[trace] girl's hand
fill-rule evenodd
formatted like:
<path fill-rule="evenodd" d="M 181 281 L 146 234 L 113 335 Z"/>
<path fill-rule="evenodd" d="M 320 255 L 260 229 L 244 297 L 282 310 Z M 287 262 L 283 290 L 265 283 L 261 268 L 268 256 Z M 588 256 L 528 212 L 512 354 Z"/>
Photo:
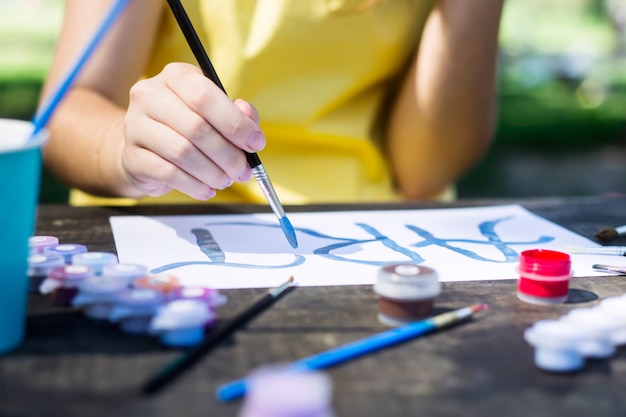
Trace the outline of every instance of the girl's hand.
<path fill-rule="evenodd" d="M 265 138 L 259 126 L 259 117 L 254 107 L 243 100 L 231 101 L 223 91 L 211 81 L 195 66 L 183 63 L 173 63 L 167 65 L 158 76 L 137 82 L 131 89 L 129 106 L 124 119 L 125 143 L 122 154 L 122 166 L 130 182 L 141 192 L 151 196 L 159 196 L 176 189 L 196 199 L 203 200 L 212 198 L 218 190 L 226 188 L 234 182 L 245 182 L 251 180 L 252 174 L 243 151 L 252 152 L 260 151 L 265 145 Z"/>

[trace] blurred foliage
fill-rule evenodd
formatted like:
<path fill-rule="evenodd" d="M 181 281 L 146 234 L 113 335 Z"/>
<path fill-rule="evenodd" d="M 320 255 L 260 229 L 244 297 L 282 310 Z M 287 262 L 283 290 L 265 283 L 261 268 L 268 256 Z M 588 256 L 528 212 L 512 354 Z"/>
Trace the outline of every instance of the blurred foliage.
<path fill-rule="evenodd" d="M 499 118 L 494 145 L 486 158 L 459 182 L 459 197 L 517 197 L 545 195 L 582 195 L 606 192 L 611 187 L 625 191 L 623 184 L 626 178 L 623 170 L 615 172 L 613 160 L 610 174 L 621 177 L 621 184 L 603 180 L 602 174 L 590 175 L 588 169 L 601 162 L 585 157 L 595 151 L 605 158 L 602 148 L 615 149 L 626 145 L 626 0 L 506 0 L 500 32 L 499 82 Z M 533 177 L 531 169 L 548 173 L 542 178 Z"/>
<path fill-rule="evenodd" d="M 606 0 L 508 0 L 502 22 L 499 90 L 500 112 L 497 144 L 514 145 L 522 144 L 535 147 L 594 146 L 604 143 L 615 143 L 623 140 L 626 97 L 626 56 L 624 52 L 624 19 L 626 15 L 626 2 Z"/>

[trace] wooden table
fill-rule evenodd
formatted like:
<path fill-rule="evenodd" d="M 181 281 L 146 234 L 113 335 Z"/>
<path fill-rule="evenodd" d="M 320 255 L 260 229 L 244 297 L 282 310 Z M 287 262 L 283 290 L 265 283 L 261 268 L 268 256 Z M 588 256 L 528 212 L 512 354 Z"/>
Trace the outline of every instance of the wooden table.
<path fill-rule="evenodd" d="M 91 321 L 72 309 L 52 306 L 48 296 L 30 296 L 26 341 L 19 349 L 0 359 L 0 417 L 45 416 L 236 416 L 242 402 L 221 403 L 214 399 L 216 386 L 244 376 L 261 364 L 292 361 L 387 329 L 376 319 L 376 298 L 370 286 L 299 288 L 207 356 L 197 366 L 156 397 L 146 398 L 137 395 L 138 386 L 155 370 L 181 352 L 161 347 L 154 337 L 125 335 L 113 325 Z M 573 308 L 594 305 L 601 298 L 626 293 L 626 277 L 574 278 L 568 303 L 554 306 L 535 306 L 516 300 L 514 280 L 446 283 L 437 305 L 456 309 L 479 301 L 489 303 L 491 310 L 467 324 L 399 345 L 326 370 L 334 383 L 334 407 L 338 416 L 507 416 L 626 416 L 626 347 L 610 360 L 590 362 L 580 374 L 560 375 L 542 372 L 533 365 L 533 349 L 522 339 L 523 330 L 539 319 L 556 318 Z M 170 214 L 266 211 L 266 207 L 188 207 L 170 206 L 123 208 L 76 208 L 52 205 L 39 207 L 37 233 L 58 236 L 62 242 L 84 243 L 90 250 L 115 251 L 108 216 L 128 214 Z M 589 238 L 601 227 L 626 224 L 626 197 L 596 197 L 590 198 L 517 201 L 530 210 Z M 265 290 L 224 290 L 230 301 L 218 310 L 221 321 L 229 318 L 258 298 Z M 435 204 L 409 205 L 334 206 L 294 207 L 287 211 L 400 208 L 433 208 Z M 513 201 L 458 201 L 455 206 L 509 203 Z M 613 243 L 626 245 L 624 238 Z"/>

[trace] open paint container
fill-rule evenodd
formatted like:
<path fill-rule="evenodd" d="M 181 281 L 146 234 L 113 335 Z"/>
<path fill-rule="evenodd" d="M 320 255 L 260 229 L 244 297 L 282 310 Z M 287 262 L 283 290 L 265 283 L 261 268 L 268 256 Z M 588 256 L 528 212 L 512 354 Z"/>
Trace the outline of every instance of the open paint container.
<path fill-rule="evenodd" d="M 539 249 L 525 250 L 520 254 L 518 269 L 519 277 L 517 289 L 517 297 L 521 300 L 529 303 L 538 304 L 557 304 L 565 302 L 568 296 L 569 283 L 572 276 L 570 256 L 565 253 L 551 250 Z"/>
<path fill-rule="evenodd" d="M 435 298 L 441 293 L 441 285 L 438 279 L 438 274 L 431 268 L 411 263 L 399 263 L 385 266 L 379 270 L 377 281 L 374 285 L 374 290 L 379 296 L 379 307 L 378 318 L 381 323 L 393 327 L 429 317 L 433 311 Z"/>

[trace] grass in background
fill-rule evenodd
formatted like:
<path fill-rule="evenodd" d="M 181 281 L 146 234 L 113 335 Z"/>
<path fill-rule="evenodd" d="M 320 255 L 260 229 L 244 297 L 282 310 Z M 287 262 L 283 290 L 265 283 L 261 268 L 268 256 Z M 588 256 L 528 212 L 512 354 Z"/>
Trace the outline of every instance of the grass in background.
<path fill-rule="evenodd" d="M 621 6 L 626 13 L 626 4 L 620 0 L 506 0 L 500 35 L 499 110 L 497 133 L 492 150 L 482 162 L 465 176 L 459 185 L 459 196 L 464 197 L 518 197 L 552 195 L 588 195 L 613 191 L 626 192 L 626 164 L 615 157 L 617 153 L 626 158 L 625 114 L 626 110 L 626 55 L 623 50 L 626 37 L 616 30 L 606 7 L 612 2 Z"/>

